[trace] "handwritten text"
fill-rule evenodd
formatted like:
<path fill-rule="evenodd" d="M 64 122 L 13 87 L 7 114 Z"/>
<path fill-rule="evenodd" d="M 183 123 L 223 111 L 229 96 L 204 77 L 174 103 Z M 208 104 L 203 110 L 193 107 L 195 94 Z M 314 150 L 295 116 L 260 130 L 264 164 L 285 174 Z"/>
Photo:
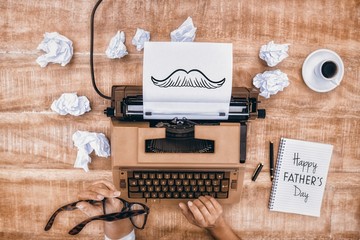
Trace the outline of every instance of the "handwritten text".
<path fill-rule="evenodd" d="M 302 167 L 302 171 L 303 173 L 306 169 L 306 173 L 309 173 L 309 170 L 312 170 L 312 173 L 315 174 L 318 166 L 317 163 L 310 161 L 308 161 L 300 160 L 299 153 L 294 153 L 293 163 L 295 166 L 299 166 Z"/>

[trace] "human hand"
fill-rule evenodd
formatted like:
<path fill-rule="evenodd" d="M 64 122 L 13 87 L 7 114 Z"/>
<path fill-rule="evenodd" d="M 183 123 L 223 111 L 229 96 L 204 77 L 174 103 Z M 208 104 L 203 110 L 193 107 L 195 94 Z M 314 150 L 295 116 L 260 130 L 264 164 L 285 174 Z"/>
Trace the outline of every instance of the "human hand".
<path fill-rule="evenodd" d="M 199 227 L 206 228 L 212 228 L 222 223 L 222 216 L 223 210 L 221 205 L 213 198 L 209 196 L 201 196 L 192 202 L 188 201 L 187 205 L 183 203 L 180 203 L 179 206 L 182 212 L 189 222 Z"/>
<path fill-rule="evenodd" d="M 115 187 L 111 182 L 104 180 L 100 180 L 94 182 L 88 187 L 83 191 L 78 194 L 79 200 L 95 200 L 100 201 L 107 197 L 105 205 L 106 213 L 110 213 L 117 212 L 121 211 L 121 202 L 114 197 L 119 197 L 121 193 L 117 191 Z M 93 205 L 87 202 L 79 202 L 76 206 L 83 212 L 90 217 L 104 214 L 104 212 L 102 204 L 97 205 Z"/>
<path fill-rule="evenodd" d="M 100 201 L 106 198 L 105 207 L 107 213 L 120 212 L 122 209 L 122 202 L 115 198 L 120 196 L 121 192 L 117 191 L 113 183 L 106 180 L 100 180 L 94 182 L 88 187 L 77 195 L 80 200 L 85 200 L 87 199 Z M 127 219 L 118 220 L 114 222 L 105 222 L 104 227 L 105 235 L 110 238 L 115 239 L 119 239 L 127 235 L 132 232 L 134 228 L 129 218 L 125 218 Z M 79 202 L 76 206 L 84 213 L 89 216 L 103 215 L 104 213 L 102 204 L 96 205 L 92 205 L 86 202 Z"/>
<path fill-rule="evenodd" d="M 179 206 L 183 214 L 187 219 L 191 223 L 199 227 L 207 229 L 212 236 L 216 239 L 221 240 L 239 240 L 239 237 L 225 221 L 222 215 L 223 211 L 222 207 L 217 200 L 209 196 L 202 196 L 192 202 L 188 201 L 187 205 L 183 203 L 180 203 Z"/>

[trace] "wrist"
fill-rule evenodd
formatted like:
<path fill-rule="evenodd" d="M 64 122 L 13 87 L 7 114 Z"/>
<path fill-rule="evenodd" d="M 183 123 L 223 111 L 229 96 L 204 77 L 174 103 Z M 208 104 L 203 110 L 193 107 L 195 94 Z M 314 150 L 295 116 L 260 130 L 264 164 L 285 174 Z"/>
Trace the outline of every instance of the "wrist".
<path fill-rule="evenodd" d="M 119 239 L 127 235 L 132 232 L 133 228 L 134 229 L 132 224 L 130 220 L 128 219 L 122 219 L 124 220 L 119 220 L 112 222 L 105 222 L 104 225 L 104 232 L 107 237 L 111 239 Z"/>
<path fill-rule="evenodd" d="M 236 235 L 232 229 L 225 221 L 221 216 L 213 227 L 206 228 L 213 237 L 218 240 L 239 240 L 240 238 Z"/>
<path fill-rule="evenodd" d="M 112 239 L 105 235 L 104 238 L 104 240 L 135 240 L 135 237 L 136 239 L 134 228 L 129 234 L 120 238 L 114 239 L 112 237 Z"/>
<path fill-rule="evenodd" d="M 206 229 L 211 232 L 220 230 L 225 228 L 226 226 L 227 228 L 227 225 L 223 217 L 221 216 L 220 216 L 214 225 L 210 227 L 207 227 Z"/>

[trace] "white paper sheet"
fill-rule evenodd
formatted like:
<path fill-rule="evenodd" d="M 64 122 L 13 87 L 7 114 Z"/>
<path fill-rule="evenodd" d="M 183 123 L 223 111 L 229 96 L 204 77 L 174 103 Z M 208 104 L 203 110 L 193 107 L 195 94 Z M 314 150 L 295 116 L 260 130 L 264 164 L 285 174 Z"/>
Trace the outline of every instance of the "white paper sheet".
<path fill-rule="evenodd" d="M 175 117 L 181 118 L 185 117 L 189 119 L 219 119 L 223 120 L 228 118 L 229 108 L 232 86 L 232 44 L 226 43 L 204 43 L 182 42 L 146 42 L 144 50 L 143 83 L 144 119 L 172 119 Z"/>

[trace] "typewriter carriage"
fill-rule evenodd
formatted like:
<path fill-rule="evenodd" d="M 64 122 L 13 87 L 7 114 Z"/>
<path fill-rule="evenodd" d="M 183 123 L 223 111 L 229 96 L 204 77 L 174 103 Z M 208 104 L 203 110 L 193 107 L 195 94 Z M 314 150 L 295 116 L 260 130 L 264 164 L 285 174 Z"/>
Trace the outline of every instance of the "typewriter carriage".
<path fill-rule="evenodd" d="M 112 89 L 111 100 L 111 106 L 104 110 L 104 113 L 109 117 L 115 118 L 119 120 L 132 121 L 139 121 L 143 120 L 142 103 L 143 105 L 142 90 L 142 86 L 113 85 Z M 258 99 L 259 91 L 253 88 L 251 89 L 243 87 L 232 87 L 232 95 L 230 103 L 230 110 L 229 117 L 227 121 L 232 122 L 245 122 L 248 120 L 253 120 L 257 118 L 265 118 L 265 109 L 258 109 Z M 231 112 L 233 108 L 236 111 Z M 214 121 L 208 121 L 209 123 Z"/>

